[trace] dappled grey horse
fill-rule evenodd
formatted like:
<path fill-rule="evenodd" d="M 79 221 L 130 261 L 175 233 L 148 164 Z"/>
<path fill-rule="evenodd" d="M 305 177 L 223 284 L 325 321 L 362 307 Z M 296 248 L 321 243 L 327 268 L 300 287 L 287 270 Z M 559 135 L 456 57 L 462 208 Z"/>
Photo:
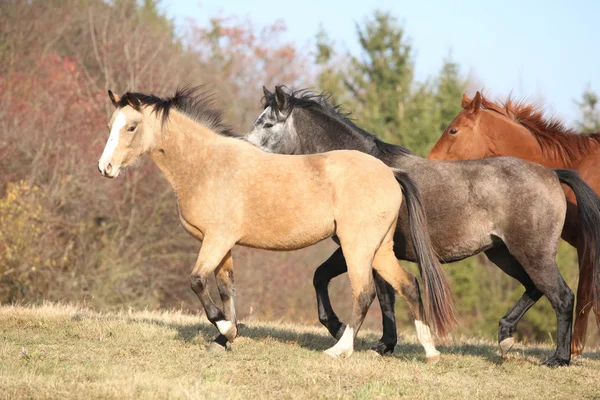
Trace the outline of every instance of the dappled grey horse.
<path fill-rule="evenodd" d="M 555 310 L 558 326 L 556 353 L 543 363 L 552 366 L 569 364 L 574 295 L 560 275 L 556 263 L 557 248 L 566 215 L 566 201 L 560 182 L 571 187 L 576 194 L 587 250 L 597 260 L 599 238 L 597 228 L 600 224 L 600 199 L 573 171 L 547 169 L 537 164 L 510 157 L 504 157 L 467 161 L 433 161 L 416 156 L 403 147 L 386 143 L 358 127 L 334 106 L 328 104 L 326 97 L 305 90 L 289 92 L 278 86 L 273 94 L 264 87 L 264 109 L 245 138 L 265 151 L 288 154 L 318 153 L 338 149 L 353 149 L 373 155 L 393 167 L 406 171 L 417 184 L 425 207 L 433 245 L 442 262 L 458 261 L 483 251 L 490 260 L 510 276 L 518 280 L 525 288 L 524 294 L 500 321 L 499 342 L 503 356 L 514 344 L 512 335 L 525 312 L 544 294 Z M 343 254 L 339 248 L 315 273 L 314 281 L 319 309 L 319 319 L 334 337 L 339 338 L 346 326 L 339 321 L 331 306 L 327 289 L 329 280 L 347 271 Z M 376 278 L 377 292 L 383 314 L 383 336 L 373 349 L 381 354 L 392 352 L 397 340 L 394 311 L 394 292 L 385 282 Z M 406 209 L 403 204 L 394 240 L 396 257 L 414 262 L 413 244 L 405 219 Z"/>

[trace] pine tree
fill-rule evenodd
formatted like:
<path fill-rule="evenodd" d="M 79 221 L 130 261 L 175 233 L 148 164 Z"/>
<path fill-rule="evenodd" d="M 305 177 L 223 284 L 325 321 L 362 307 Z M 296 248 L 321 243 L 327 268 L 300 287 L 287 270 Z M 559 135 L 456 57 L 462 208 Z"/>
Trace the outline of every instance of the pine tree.
<path fill-rule="evenodd" d="M 588 87 L 583 94 L 580 102 L 576 101 L 580 112 L 580 119 L 575 123 L 578 130 L 583 133 L 593 133 L 600 132 L 600 119 L 599 98 L 597 94 Z"/>

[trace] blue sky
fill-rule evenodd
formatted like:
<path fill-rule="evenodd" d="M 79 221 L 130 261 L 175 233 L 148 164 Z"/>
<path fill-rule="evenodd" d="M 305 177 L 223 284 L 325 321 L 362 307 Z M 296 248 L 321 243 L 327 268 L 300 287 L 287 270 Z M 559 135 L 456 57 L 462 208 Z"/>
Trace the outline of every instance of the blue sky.
<path fill-rule="evenodd" d="M 377 9 L 389 11 L 403 24 L 415 50 L 416 78 L 423 79 L 436 74 L 440 69 L 443 59 L 449 55 L 460 65 L 464 74 L 472 74 L 491 96 L 503 98 L 510 93 L 542 102 L 549 112 L 572 122 L 578 112 L 573 100 L 580 98 L 588 83 L 596 92 L 600 92 L 600 1 L 589 0 L 553 1 L 525 0 L 476 1 L 468 0 L 442 1 L 368 0 L 305 0 L 299 1 L 237 0 L 215 1 L 179 0 L 162 0 L 162 7 L 180 25 L 189 17 L 202 24 L 218 14 L 248 17 L 258 25 L 269 24 L 278 19 L 283 20 L 289 29 L 283 38 L 297 43 L 300 48 L 314 49 L 315 36 L 321 24 L 339 48 L 357 54 L 359 50 L 356 37 L 355 23 L 362 22 Z"/>

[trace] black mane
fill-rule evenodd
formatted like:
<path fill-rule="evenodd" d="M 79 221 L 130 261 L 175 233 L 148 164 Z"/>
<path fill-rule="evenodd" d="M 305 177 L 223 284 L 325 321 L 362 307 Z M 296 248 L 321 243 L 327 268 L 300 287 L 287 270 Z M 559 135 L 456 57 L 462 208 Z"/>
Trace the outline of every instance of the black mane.
<path fill-rule="evenodd" d="M 211 94 L 204 92 L 197 93 L 201 88 L 201 86 L 187 86 L 182 88 L 178 88 L 174 96 L 162 98 L 154 95 L 134 92 L 126 92 L 122 97 L 116 106 L 121 107 L 133 104 L 137 101 L 144 106 L 149 106 L 153 107 L 153 111 L 161 120 L 163 128 L 169 119 L 169 114 L 172 109 L 176 110 L 219 134 L 234 137 L 240 137 L 231 131 L 231 127 L 223 122 L 223 116 L 221 111 L 213 108 L 212 103 L 213 99 Z"/>
<path fill-rule="evenodd" d="M 341 106 L 328 103 L 332 95 L 323 93 L 316 93 L 308 89 L 292 89 L 284 91 L 291 111 L 294 107 L 303 108 L 316 108 L 346 125 L 354 131 L 359 133 L 368 141 L 373 141 L 376 147 L 382 154 L 389 155 L 409 155 L 413 154 L 410 150 L 402 146 L 392 144 L 383 141 L 376 136 L 357 126 L 350 117 L 352 113 L 343 111 Z M 272 110 L 277 107 L 275 92 L 263 99 L 264 108 L 271 106 Z"/>

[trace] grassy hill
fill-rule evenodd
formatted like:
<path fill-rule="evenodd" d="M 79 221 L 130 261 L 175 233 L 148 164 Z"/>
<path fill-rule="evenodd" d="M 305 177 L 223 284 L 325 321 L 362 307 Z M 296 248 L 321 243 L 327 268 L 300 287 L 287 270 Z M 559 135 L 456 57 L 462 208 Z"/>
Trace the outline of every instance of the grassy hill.
<path fill-rule="evenodd" d="M 453 338 L 440 347 L 442 359 L 437 365 L 427 365 L 411 330 L 401 336 L 401 343 L 392 357 L 377 357 L 365 349 L 378 337 L 374 332 L 360 332 L 356 351 L 351 358 L 343 360 L 331 359 L 321 353 L 333 343 L 322 328 L 273 323 L 250 323 L 240 327 L 241 336 L 227 352 L 207 352 L 206 347 L 217 330 L 200 317 L 178 312 L 123 311 L 118 313 L 99 313 L 81 307 L 48 304 L 38 307 L 0 306 L 0 398 L 212 398 L 216 399 L 293 398 L 362 398 L 405 397 L 416 398 L 600 398 L 600 351 L 592 349 L 570 367 L 554 369 L 537 366 L 553 350 L 547 346 L 517 346 L 507 361 L 502 362 L 493 343 L 473 339 Z"/>

